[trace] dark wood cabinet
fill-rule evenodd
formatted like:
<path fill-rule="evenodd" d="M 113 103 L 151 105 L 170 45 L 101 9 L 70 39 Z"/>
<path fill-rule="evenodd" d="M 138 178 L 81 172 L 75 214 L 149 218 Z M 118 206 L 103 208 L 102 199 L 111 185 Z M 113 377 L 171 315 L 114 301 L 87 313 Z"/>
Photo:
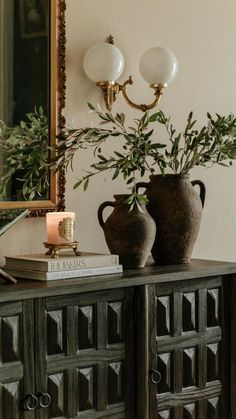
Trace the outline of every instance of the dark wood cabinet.
<path fill-rule="evenodd" d="M 0 303 L 0 419 L 18 419 L 22 418 L 22 404 L 24 397 L 28 394 L 35 393 L 34 349 L 33 307 L 33 301 L 31 300 Z M 34 415 L 30 410 L 24 418 L 33 419 Z"/>
<path fill-rule="evenodd" d="M 56 297 L 47 297 L 13 303 L 0 303 L 0 315 L 1 329 L 0 333 L 1 353 L 0 376 L 0 419 L 36 418 L 40 419 L 59 418 L 124 418 L 127 411 L 132 415 L 134 393 L 133 392 L 134 351 L 133 344 L 133 289 L 129 288 Z M 41 394 L 41 403 L 35 404 Z"/>
<path fill-rule="evenodd" d="M 36 327 L 38 331 L 35 342 L 38 349 L 36 353 L 36 364 L 37 368 L 36 381 L 36 388 L 51 395 L 51 402 L 48 409 L 39 409 L 39 418 L 85 418 L 110 417 L 125 418 L 125 410 L 130 411 L 129 405 L 133 395 L 129 393 L 133 385 L 131 376 L 125 374 L 131 367 L 130 362 L 132 358 L 128 352 L 132 347 L 132 307 L 133 303 L 132 289 L 119 289 L 115 290 L 56 297 L 42 298 L 35 302 Z"/>
<path fill-rule="evenodd" d="M 224 291 L 223 278 L 217 277 L 212 279 L 206 278 L 199 280 L 190 280 L 185 283 L 179 282 L 170 284 L 154 285 L 149 287 L 149 303 L 152 308 L 149 312 L 149 334 L 150 338 L 149 349 L 150 391 L 149 397 L 150 413 L 150 419 L 163 418 L 188 419 L 201 418 L 212 419 L 229 417 L 230 408 L 228 403 L 229 383 L 225 379 L 229 374 L 225 360 L 226 350 L 229 346 L 228 336 L 224 336 L 223 323 Z"/>
<path fill-rule="evenodd" d="M 97 418 L 136 419 L 236 419 L 234 411 L 235 386 L 232 379 L 235 368 L 233 342 L 235 338 L 234 325 L 234 304 L 231 309 L 230 301 L 235 295 L 236 264 L 223 262 L 194 261 L 190 264 L 168 267 L 147 267 L 142 270 L 131 270 L 121 274 L 42 283 L 23 280 L 13 287 L 0 282 L 0 419 L 93 419 Z"/>

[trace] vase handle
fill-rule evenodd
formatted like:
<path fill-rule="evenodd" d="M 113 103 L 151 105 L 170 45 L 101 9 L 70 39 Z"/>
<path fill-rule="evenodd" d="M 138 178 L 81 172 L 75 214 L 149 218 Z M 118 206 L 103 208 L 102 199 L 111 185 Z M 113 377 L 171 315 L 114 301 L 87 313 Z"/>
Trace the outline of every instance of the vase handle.
<path fill-rule="evenodd" d="M 149 182 L 140 182 L 136 184 L 136 189 L 138 193 L 138 189 L 142 187 L 143 188 L 147 189 L 149 185 Z"/>
<path fill-rule="evenodd" d="M 202 204 L 203 208 L 204 206 L 205 200 L 206 190 L 205 186 L 203 182 L 199 180 L 193 180 L 195 181 L 191 181 L 191 182 L 193 186 L 198 185 L 200 189 L 200 197 Z"/>
<path fill-rule="evenodd" d="M 106 201 L 104 202 L 99 206 L 97 214 L 98 216 L 98 220 L 101 227 L 104 228 L 105 222 L 104 224 L 103 215 L 103 210 L 107 207 L 109 206 L 114 208 L 115 206 L 114 202 L 110 201 Z"/>

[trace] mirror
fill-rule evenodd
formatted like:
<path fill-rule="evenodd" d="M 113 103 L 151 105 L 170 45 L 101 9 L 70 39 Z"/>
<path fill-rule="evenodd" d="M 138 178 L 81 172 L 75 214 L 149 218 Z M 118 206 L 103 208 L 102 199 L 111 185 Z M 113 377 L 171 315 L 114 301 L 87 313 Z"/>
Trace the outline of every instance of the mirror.
<path fill-rule="evenodd" d="M 42 215 L 50 209 L 63 210 L 64 206 L 65 175 L 63 171 L 55 175 L 47 168 L 48 158 L 48 146 L 54 145 L 56 136 L 64 126 L 63 110 L 65 102 L 65 0 L 0 0 L 0 141 L 0 176 L 1 180 L 0 191 L 0 209 L 28 208 L 33 210 L 33 215 Z M 31 184 L 24 185 L 27 171 L 32 173 Z M 24 157 L 33 160 L 33 164 L 25 160 L 21 167 L 21 157 L 24 152 Z M 43 160 L 47 164 L 38 175 L 38 168 Z M 35 190 L 35 182 L 39 183 L 40 187 Z M 18 165 L 16 171 L 16 160 Z"/>

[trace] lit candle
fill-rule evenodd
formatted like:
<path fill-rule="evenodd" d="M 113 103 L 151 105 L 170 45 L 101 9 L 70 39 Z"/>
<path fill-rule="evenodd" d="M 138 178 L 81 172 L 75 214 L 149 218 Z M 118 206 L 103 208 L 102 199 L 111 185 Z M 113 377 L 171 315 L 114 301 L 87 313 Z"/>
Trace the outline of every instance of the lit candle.
<path fill-rule="evenodd" d="M 53 244 L 67 244 L 73 242 L 74 238 L 73 239 L 74 232 L 75 216 L 75 212 L 51 212 L 46 214 L 47 238 L 48 243 Z"/>

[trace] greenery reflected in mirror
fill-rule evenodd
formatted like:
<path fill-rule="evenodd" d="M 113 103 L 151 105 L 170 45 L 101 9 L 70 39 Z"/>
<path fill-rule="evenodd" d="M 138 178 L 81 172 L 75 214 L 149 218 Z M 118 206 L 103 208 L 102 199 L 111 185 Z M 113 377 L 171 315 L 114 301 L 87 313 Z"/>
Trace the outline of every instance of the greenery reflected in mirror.
<path fill-rule="evenodd" d="M 39 199 L 48 197 L 49 186 L 48 157 L 48 119 L 44 112 L 41 106 L 38 111 L 36 108 L 35 111 L 26 115 L 26 119 L 13 127 L 8 127 L 0 120 L 0 149 L 3 156 L 3 171 L 1 176 L 0 189 L 0 199 L 9 199 L 17 201 Z"/>
<path fill-rule="evenodd" d="M 64 204 L 64 178 L 62 173 L 57 177 L 48 170 L 49 148 L 55 140 L 56 132 L 63 127 L 64 119 L 61 114 L 65 102 L 59 98 L 64 97 L 65 83 L 64 65 L 65 55 L 65 0 L 0 0 L 0 208 L 16 208 L 20 207 L 41 208 L 61 208 Z M 58 102 L 55 95 L 59 97 Z"/>

